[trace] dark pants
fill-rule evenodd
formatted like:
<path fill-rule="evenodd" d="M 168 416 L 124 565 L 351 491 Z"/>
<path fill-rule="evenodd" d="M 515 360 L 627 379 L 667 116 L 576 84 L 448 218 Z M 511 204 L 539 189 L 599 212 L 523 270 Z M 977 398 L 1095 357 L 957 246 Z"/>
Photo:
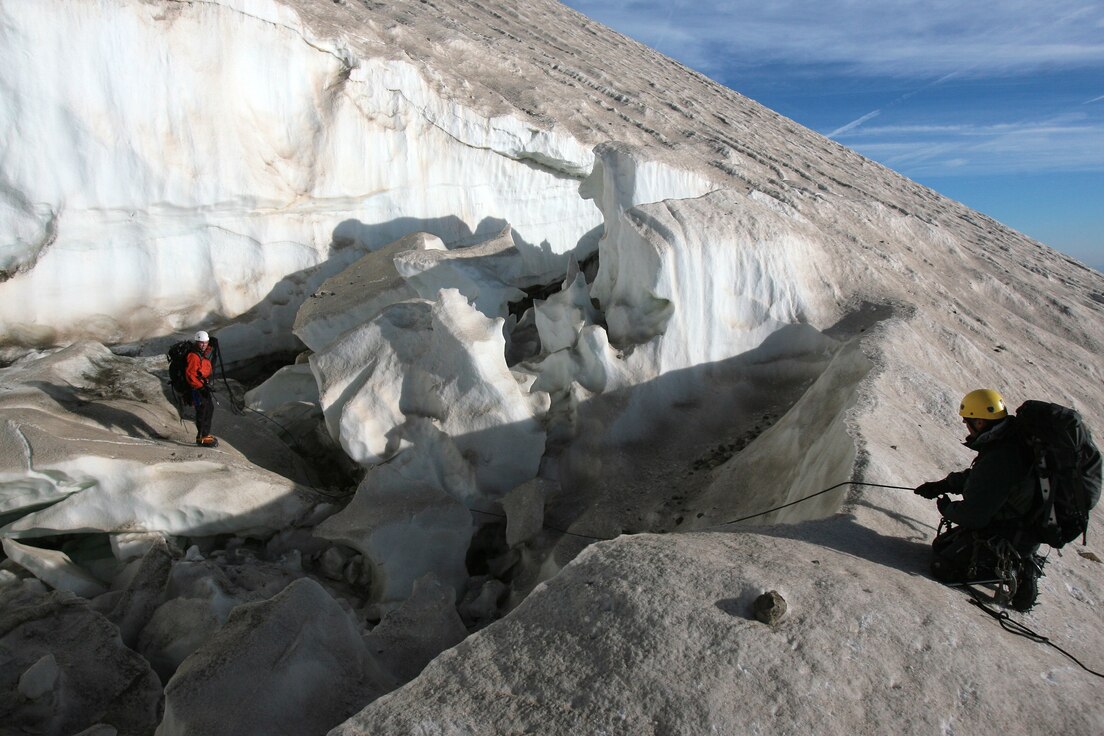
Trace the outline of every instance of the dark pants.
<path fill-rule="evenodd" d="M 192 389 L 192 402 L 195 409 L 195 419 L 197 427 L 197 439 L 210 435 L 212 426 L 214 407 L 214 403 L 212 394 L 209 389 Z"/>
<path fill-rule="evenodd" d="M 1035 553 L 1039 547 L 1025 532 L 1011 528 L 988 528 L 980 530 L 970 530 L 963 527 L 954 527 L 938 535 L 933 542 L 933 558 L 931 568 L 933 576 L 940 581 L 957 583 L 995 579 L 1001 577 L 1000 568 L 1013 569 L 1019 561 Z"/>

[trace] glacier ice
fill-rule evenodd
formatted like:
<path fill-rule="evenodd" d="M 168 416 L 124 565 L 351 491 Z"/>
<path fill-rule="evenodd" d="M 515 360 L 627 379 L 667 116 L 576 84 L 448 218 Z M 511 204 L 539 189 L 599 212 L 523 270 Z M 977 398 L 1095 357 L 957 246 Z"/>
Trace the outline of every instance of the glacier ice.
<path fill-rule="evenodd" d="M 54 689 L 59 673 L 56 658 L 51 654 L 46 654 L 23 673 L 19 679 L 18 688 L 20 695 L 29 700 L 36 700 Z"/>
<path fill-rule="evenodd" d="M 374 653 L 381 667 L 401 681 L 411 680 L 437 655 L 461 642 L 467 636 L 467 631 L 457 611 L 455 593 L 451 587 L 442 584 L 429 572 L 415 581 L 410 595 L 402 604 L 385 615 L 380 622 L 365 638 L 365 643 L 370 652 Z"/>
<path fill-rule="evenodd" d="M 347 506 L 318 525 L 315 534 L 362 552 L 372 565 L 372 598 L 392 606 L 410 596 L 417 579 L 431 572 L 440 582 L 461 591 L 467 579 L 465 558 L 473 532 L 471 512 L 462 500 L 476 496 L 476 486 L 473 470 L 446 435 L 425 421 L 417 422 L 413 445 L 390 462 L 370 469 Z"/>
<path fill-rule="evenodd" d="M 233 334 L 237 349 L 248 355 L 295 347 L 288 331 L 300 303 L 326 278 L 325 262 L 344 250 L 362 254 L 416 231 L 427 231 L 451 242 L 509 221 L 522 257 L 535 271 L 558 267 L 599 222 L 599 214 L 576 194 L 579 183 L 594 155 L 562 131 L 542 130 L 509 115 L 490 118 L 437 95 L 408 62 L 355 56 L 340 43 L 311 35 L 285 4 L 255 3 L 247 10 L 227 1 L 168 6 L 122 3 L 74 8 L 59 0 L 6 5 L 0 56 L 6 84 L 0 97 L 0 118 L 8 132 L 0 204 L 1 334 L 6 345 L 52 345 L 86 336 L 104 342 L 134 341 L 197 325 L 225 324 L 244 315 Z"/>
<path fill-rule="evenodd" d="M 52 116 L 60 103 L 19 87 L 5 99 L 25 99 L 66 143 L 47 155 L 81 161 L 50 180 L 29 182 L 26 172 L 45 151 L 43 136 L 29 136 L 1 193 L 15 241 L 4 248 L 10 277 L 0 284 L 5 311 L 0 331 L 10 345 L 46 345 L 88 335 L 102 342 L 137 342 L 196 325 L 215 329 L 227 350 L 244 357 L 307 346 L 308 354 L 244 396 L 247 408 L 281 424 L 281 437 L 326 450 L 320 427 L 364 473 L 353 497 L 332 509 L 295 482 L 249 467 L 234 454 L 158 460 L 172 420 L 163 412 L 140 442 L 121 438 L 95 418 L 81 420 L 79 432 L 44 408 L 42 395 L 21 388 L 0 407 L 40 410 L 10 423 L 0 446 L 24 467 L 2 477 L 6 508 L 21 514 L 3 528 L 11 559 L 53 586 L 82 587 L 162 678 L 174 678 L 161 733 L 189 732 L 204 690 L 191 680 L 194 667 L 228 646 L 232 612 L 252 601 L 266 622 L 283 617 L 277 598 L 324 594 L 289 582 L 312 572 L 384 616 L 375 639 L 388 644 L 389 687 L 416 674 L 425 661 L 463 635 L 457 607 L 472 621 L 487 622 L 565 564 L 579 545 L 545 540 L 546 506 L 558 513 L 598 487 L 608 494 L 579 521 L 608 534 L 610 504 L 631 476 L 606 484 L 612 462 L 633 464 L 625 449 L 649 430 L 649 416 L 719 386 L 712 365 L 753 350 L 784 325 L 809 318 L 817 265 L 807 240 L 769 203 L 740 199 L 740 226 L 708 217 L 735 198 L 698 173 L 655 160 L 631 145 L 587 147 L 558 129 L 539 130 L 511 115 L 487 117 L 441 96 L 408 62 L 358 56 L 311 33 L 274 3 L 178 7 L 171 20 L 123 4 L 83 21 L 91 30 L 112 27 L 131 44 L 107 60 L 119 64 L 157 39 L 166 45 L 150 68 L 108 74 L 103 61 L 88 64 L 83 81 L 124 104 L 130 139 L 95 137 L 80 106 L 64 121 Z M 117 357 L 92 342 L 26 359 L 6 369 L 14 385 L 70 383 L 82 390 Z M 191 89 L 211 85 L 210 109 L 249 111 L 209 130 L 181 123 L 195 100 L 178 99 L 154 119 L 132 110 L 131 89 L 147 85 L 150 106 L 170 92 L 149 80 L 167 73 Z M 218 538 L 269 537 L 298 525 L 311 537 L 281 552 L 277 568 L 232 564 L 247 548 L 238 542 L 206 561 Z M 51 537 L 68 532 L 104 533 L 113 561 L 95 566 L 104 582 L 46 547 Z M 174 66 L 177 55 L 202 53 L 233 35 L 243 50 L 294 46 L 273 72 L 243 62 L 242 49 L 185 71 Z M 18 14 L 6 32 L 18 37 L 38 22 L 75 23 L 59 6 L 47 3 L 37 18 Z M 46 433 L 103 445 L 105 452 L 69 454 L 61 443 L 46 463 Z M 251 16 L 271 19 L 258 39 L 240 37 Z M 487 573 L 467 569 L 473 548 L 489 555 Z M 232 66 L 239 89 L 231 100 L 219 63 Z M 264 581 L 244 588 L 229 579 L 247 569 Z M 77 59 L 107 52 L 91 42 L 72 51 Z M 173 539 L 190 540 L 186 554 L 172 548 Z M 48 328 L 41 327 L 44 303 L 53 309 Z M 110 248 L 92 247 L 110 229 Z M 21 127 L 23 110 L 6 109 Z M 149 402 L 149 386 L 131 392 Z M 267 644 L 241 644 L 254 655 Z M 49 84 L 49 69 L 30 77 Z"/>
<path fill-rule="evenodd" d="M 184 662 L 165 686 L 165 714 L 156 732 L 162 736 L 225 732 L 227 715 L 247 729 L 267 733 L 319 733 L 354 712 L 358 704 L 380 695 L 389 683 L 387 674 L 376 664 L 355 622 L 319 584 L 305 578 L 292 583 L 268 600 L 238 606 L 215 635 Z M 258 698 L 241 699 L 239 685 L 244 680 L 266 696 Z"/>
<path fill-rule="evenodd" d="M 44 592 L 26 584 L 0 587 L 0 606 L 8 616 L 0 640 L 6 658 L 2 668 L 5 683 L 11 683 L 0 700 L 5 728 L 52 733 L 79 733 L 97 724 L 108 723 L 120 733 L 152 733 L 161 718 L 162 685 L 148 663 L 120 640 L 118 629 L 83 600 L 65 591 Z"/>
<path fill-rule="evenodd" d="M 118 731 L 208 734 L 240 710 L 245 720 L 319 731 L 431 665 L 418 682 L 340 729 L 390 732 L 371 716 L 435 720 L 444 709 L 478 731 L 490 707 L 523 729 L 551 717 L 597 723 L 614 711 L 639 731 L 657 728 L 652 703 L 665 703 L 668 730 L 708 731 L 693 702 L 730 716 L 747 701 L 710 684 L 738 682 L 758 665 L 716 656 L 732 648 L 765 663 L 796 658 L 809 671 L 766 673 L 797 691 L 834 666 L 861 699 L 885 710 L 897 688 L 925 681 L 898 661 L 966 665 L 936 654 L 941 633 L 981 628 L 928 606 L 953 599 L 911 570 L 933 519 L 919 504 L 864 496 L 828 523 L 735 536 L 726 522 L 850 478 L 909 478 L 957 460 L 932 429 L 952 431 L 943 411 L 958 382 L 998 377 L 1025 391 L 1054 391 L 1096 408 L 1100 398 L 1085 389 L 1099 351 L 1099 283 L 1025 239 L 630 44 L 552 2 L 419 4 L 234 0 L 73 3 L 0 1 L 0 123 L 13 133 L 0 142 L 0 358 L 0 420 L 0 600 L 8 618 L 44 617 L 4 633 L 2 678 L 33 701 L 0 700 L 0 719 L 60 732 Z M 219 451 L 200 452 L 162 391 L 163 343 L 198 326 L 216 331 L 232 363 L 267 354 L 296 359 L 260 386 L 219 385 Z M 821 626 L 761 636 L 739 614 L 742 599 L 779 578 Z M 766 519 L 793 521 L 829 513 L 843 504 L 844 489 Z M 921 637 L 931 647 L 868 638 L 883 622 Z M 625 671 L 654 678 L 655 699 L 615 687 Z M 884 600 L 913 600 L 927 618 L 918 623 Z M 1039 378 L 1040 354 L 1073 356 Z M 855 600 L 878 614 L 851 631 Z M 168 717 L 160 718 L 158 678 L 171 684 Z M 511 610 L 507 619 L 439 656 L 435 655 Z M 1060 292 L 1063 313 L 1028 295 Z M 878 652 L 877 678 L 855 652 Z M 596 706 L 593 683 L 611 685 Z"/>
<path fill-rule="evenodd" d="M 403 429 L 408 422 L 420 418 L 431 420 L 452 439 L 470 464 L 482 493 L 498 495 L 536 474 L 545 439 L 536 417 L 545 404 L 540 395 L 528 395 L 506 366 L 503 320 L 484 317 L 455 288 L 439 291 L 437 301 L 411 300 L 390 306 L 369 322 L 346 333 L 324 350 L 309 357 L 319 383 L 321 402 L 329 429 L 353 459 L 366 465 L 382 462 L 410 443 Z"/>
<path fill-rule="evenodd" d="M 409 250 L 444 250 L 444 243 L 436 237 L 417 231 L 362 257 L 323 283 L 298 310 L 293 328 L 296 335 L 311 351 L 319 352 L 341 335 L 356 326 L 367 322 L 385 307 L 420 295 L 397 270 L 396 256 Z"/>
<path fill-rule="evenodd" d="M 64 552 L 47 549 L 42 549 L 19 543 L 11 538 L 2 539 L 4 555 L 56 590 L 64 590 L 86 598 L 93 598 L 105 592 L 106 588 L 102 582 L 73 562 Z"/>

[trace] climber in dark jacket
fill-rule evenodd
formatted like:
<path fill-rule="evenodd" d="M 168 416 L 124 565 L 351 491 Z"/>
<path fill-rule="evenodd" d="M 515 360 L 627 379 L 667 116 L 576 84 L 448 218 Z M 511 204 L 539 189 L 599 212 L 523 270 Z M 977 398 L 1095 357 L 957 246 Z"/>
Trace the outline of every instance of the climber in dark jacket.
<path fill-rule="evenodd" d="M 915 493 L 929 499 L 937 498 L 938 509 L 951 528 L 937 536 L 933 543 L 932 574 L 943 582 L 968 582 L 994 576 L 1002 557 L 1011 559 L 1016 579 L 1016 592 L 1011 601 L 1014 608 L 1027 611 L 1035 602 L 1040 565 L 1035 555 L 1040 543 L 1026 523 L 1034 504 L 1036 482 L 1030 450 L 1020 438 L 1015 427 L 1015 416 L 1009 416 L 1002 397 L 993 389 L 982 389 L 966 394 L 960 405 L 960 412 L 969 434 L 964 444 L 978 455 L 969 469 L 950 473 L 944 480 L 925 483 L 916 488 Z M 962 494 L 962 500 L 954 501 L 944 494 Z"/>

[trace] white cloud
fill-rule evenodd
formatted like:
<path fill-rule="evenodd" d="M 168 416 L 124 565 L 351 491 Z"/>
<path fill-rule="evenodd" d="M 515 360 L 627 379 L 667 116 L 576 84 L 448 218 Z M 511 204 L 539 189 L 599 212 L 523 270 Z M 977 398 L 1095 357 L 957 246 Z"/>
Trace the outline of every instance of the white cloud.
<path fill-rule="evenodd" d="M 964 174 L 1005 174 L 1068 171 L 1104 171 L 1104 124 L 1090 120 L 1085 116 L 1067 115 L 1043 120 L 985 125 L 922 125 L 874 126 L 841 134 L 840 142 L 909 176 Z"/>
<path fill-rule="evenodd" d="M 960 72 L 976 75 L 1032 71 L 1047 67 L 1104 65 L 1104 5 L 1096 0 L 1003 0 L 998 3 L 964 3 L 959 0 L 825 0 L 816 3 L 805 0 L 774 0 L 770 3 L 728 0 L 566 0 L 570 6 L 710 75 L 734 66 L 779 63 L 816 66 L 841 65 L 854 74 L 922 77 Z"/>
<path fill-rule="evenodd" d="M 826 135 L 912 177 L 927 174 L 1104 170 L 1104 121 L 1096 111 L 1101 99 L 1082 83 L 1104 67 L 1104 4 L 1096 0 L 1003 0 L 987 3 L 964 3 L 959 0 L 755 0 L 565 0 L 570 6 L 740 90 L 741 80 L 756 75 L 763 89 L 776 81 L 780 90 L 813 92 L 804 106 L 819 105 L 816 115 L 822 121 L 846 109 Z M 1071 100 L 1065 90 L 1051 90 L 1052 80 L 1040 85 L 1031 75 L 1075 71 L 1081 91 Z M 885 100 L 863 85 L 863 78 L 897 77 L 907 92 Z M 993 81 L 985 100 L 974 103 L 961 92 L 975 80 Z M 846 93 L 848 89 L 865 92 L 870 108 L 847 109 Z M 831 78 L 836 97 L 816 97 L 817 85 Z M 1053 113 L 1072 108 L 1096 117 L 1056 118 Z M 937 90 L 954 78 L 957 96 Z M 1018 120 L 1009 117 L 1034 113 L 1038 119 Z"/>
<path fill-rule="evenodd" d="M 864 123 L 880 114 L 881 110 L 874 110 L 849 123 L 846 124 L 827 134 L 827 137 L 832 138 L 842 135 L 860 126 Z"/>

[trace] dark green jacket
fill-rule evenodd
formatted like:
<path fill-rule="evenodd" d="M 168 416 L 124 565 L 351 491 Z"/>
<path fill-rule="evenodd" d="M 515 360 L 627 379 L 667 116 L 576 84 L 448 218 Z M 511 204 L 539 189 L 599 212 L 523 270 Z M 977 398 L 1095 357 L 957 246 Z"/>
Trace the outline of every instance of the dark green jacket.
<path fill-rule="evenodd" d="M 978 453 L 970 469 L 951 473 L 946 479 L 954 493 L 962 493 L 962 500 L 953 502 L 945 509 L 944 515 L 949 520 L 968 529 L 983 529 L 991 526 L 1007 528 L 1013 527 L 1031 512 L 1034 503 L 1036 484 L 1030 450 L 1020 438 L 1015 428 L 1015 417 L 1009 417 L 977 437 L 966 441 L 965 445 Z"/>

